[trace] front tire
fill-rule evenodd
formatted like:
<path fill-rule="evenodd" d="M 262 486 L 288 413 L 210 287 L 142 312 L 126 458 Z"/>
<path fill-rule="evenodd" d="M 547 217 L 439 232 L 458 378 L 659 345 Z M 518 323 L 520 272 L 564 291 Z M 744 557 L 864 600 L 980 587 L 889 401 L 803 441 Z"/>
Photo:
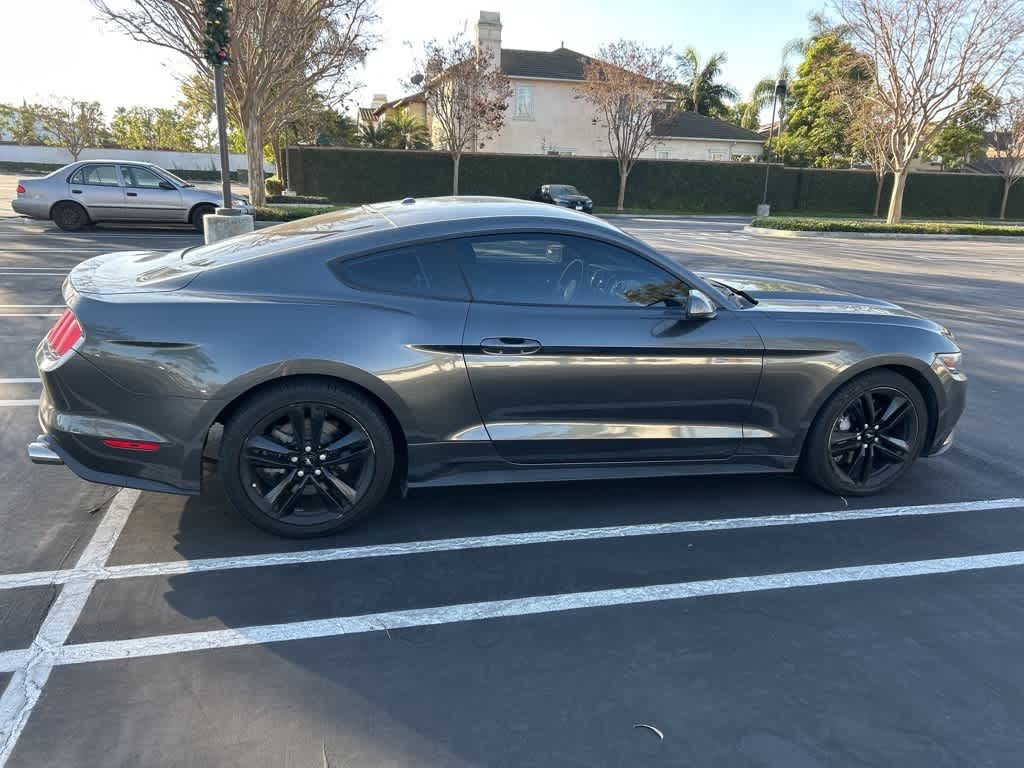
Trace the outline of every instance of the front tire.
<path fill-rule="evenodd" d="M 387 493 L 393 476 L 395 451 L 391 432 L 378 406 L 362 393 L 343 383 L 300 382 L 279 384 L 248 399 L 226 424 L 221 451 L 220 469 L 227 494 L 236 508 L 254 524 L 277 535 L 300 539 L 328 535 L 347 529 L 371 513 Z"/>
<path fill-rule="evenodd" d="M 199 232 L 204 232 L 204 226 L 203 219 L 206 215 L 215 214 L 215 207 L 211 205 L 198 205 L 192 212 L 190 216 L 190 222 L 194 229 Z"/>
<path fill-rule="evenodd" d="M 865 374 L 840 387 L 822 407 L 807 437 L 800 468 L 807 479 L 832 493 L 845 496 L 865 496 L 884 491 L 905 474 L 924 448 L 928 427 L 927 406 L 921 393 L 911 381 L 894 371 L 880 370 Z"/>
<path fill-rule="evenodd" d="M 73 202 L 61 202 L 54 205 L 51 214 L 51 218 L 60 229 L 66 231 L 78 231 L 89 225 L 89 218 L 87 213 L 81 205 Z"/>

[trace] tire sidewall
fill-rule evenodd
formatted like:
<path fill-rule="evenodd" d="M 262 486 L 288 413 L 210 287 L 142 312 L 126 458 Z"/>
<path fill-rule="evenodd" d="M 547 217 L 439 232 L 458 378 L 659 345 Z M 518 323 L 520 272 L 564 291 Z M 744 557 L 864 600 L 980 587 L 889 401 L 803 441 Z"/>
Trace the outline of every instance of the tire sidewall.
<path fill-rule="evenodd" d="M 308 538 L 327 535 L 347 529 L 373 512 L 390 488 L 395 466 L 394 441 L 386 421 L 375 404 L 359 391 L 340 383 L 311 383 L 281 384 L 257 394 L 237 409 L 226 426 L 220 452 L 219 471 L 226 493 L 238 511 L 254 524 L 275 534 L 292 538 Z M 370 437 L 375 453 L 374 475 L 369 486 L 351 511 L 341 519 L 310 526 L 295 526 L 269 517 L 250 500 L 241 480 L 241 465 L 244 443 L 252 428 L 269 413 L 292 403 L 319 402 L 343 410 L 364 427 Z"/>
<path fill-rule="evenodd" d="M 923 450 L 929 427 L 929 416 L 926 402 L 920 391 L 910 380 L 894 371 L 874 371 L 862 375 L 843 385 L 828 399 L 819 412 L 808 434 L 800 468 L 810 480 L 828 491 L 845 496 L 867 496 L 884 491 L 902 478 L 915 462 Z M 885 387 L 896 390 L 909 399 L 915 408 L 918 422 L 918 428 L 910 459 L 882 484 L 866 488 L 854 485 L 838 474 L 829 458 L 828 450 L 829 438 L 834 423 L 850 401 L 866 391 Z"/>
<path fill-rule="evenodd" d="M 203 216 L 215 213 L 215 207 L 210 205 L 203 204 L 196 207 L 193 211 L 190 217 L 190 223 L 196 231 L 203 232 L 204 229 Z"/>
<path fill-rule="evenodd" d="M 51 217 L 58 228 L 64 231 L 78 231 L 84 228 L 88 223 L 88 216 L 85 211 L 79 204 L 72 202 L 61 202 L 54 207 Z M 77 215 L 76 223 L 69 225 L 63 221 L 65 211 L 75 211 Z"/>

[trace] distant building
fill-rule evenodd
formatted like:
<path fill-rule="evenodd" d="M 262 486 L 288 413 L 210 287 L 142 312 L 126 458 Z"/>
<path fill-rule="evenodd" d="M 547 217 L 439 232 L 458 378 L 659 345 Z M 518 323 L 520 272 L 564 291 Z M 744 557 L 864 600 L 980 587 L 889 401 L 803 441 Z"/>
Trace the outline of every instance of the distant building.
<path fill-rule="evenodd" d="M 590 57 L 562 46 L 552 52 L 501 48 L 501 16 L 495 12 L 481 11 L 475 27 L 475 42 L 478 48 L 488 51 L 511 81 L 512 94 L 501 132 L 483 147 L 483 151 L 498 153 L 603 156 L 610 154 L 606 130 L 589 105 L 578 96 L 576 89 L 584 79 L 584 68 Z M 712 118 L 694 113 L 677 113 L 655 125 L 655 141 L 643 156 L 648 158 L 723 161 L 760 158 L 764 139 L 755 132 Z M 421 94 L 412 94 L 389 102 L 383 94 L 375 94 L 372 104 L 359 110 L 359 122 L 379 122 L 399 108 L 423 120 L 431 130 L 431 119 Z"/>

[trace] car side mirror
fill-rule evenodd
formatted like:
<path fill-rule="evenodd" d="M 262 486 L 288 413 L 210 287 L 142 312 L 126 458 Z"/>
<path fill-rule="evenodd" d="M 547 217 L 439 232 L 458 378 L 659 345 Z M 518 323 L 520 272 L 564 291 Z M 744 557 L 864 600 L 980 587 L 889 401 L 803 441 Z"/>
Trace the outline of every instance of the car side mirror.
<path fill-rule="evenodd" d="M 165 181 L 161 181 L 159 184 L 159 188 L 165 190 L 173 190 L 175 189 L 174 185 L 169 182 Z"/>
<path fill-rule="evenodd" d="M 713 300 L 703 292 L 697 289 L 692 289 L 689 293 L 686 305 L 686 314 L 688 319 L 713 319 L 717 314 L 717 310 Z"/>

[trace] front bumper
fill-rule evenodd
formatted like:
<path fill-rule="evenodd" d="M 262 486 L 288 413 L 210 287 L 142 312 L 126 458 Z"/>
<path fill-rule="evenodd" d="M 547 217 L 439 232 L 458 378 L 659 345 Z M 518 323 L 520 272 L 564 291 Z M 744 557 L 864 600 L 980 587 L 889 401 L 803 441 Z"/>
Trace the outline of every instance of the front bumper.
<path fill-rule="evenodd" d="M 952 447 L 955 441 L 955 428 L 966 408 L 967 386 L 967 378 L 961 374 L 954 375 L 940 365 L 936 364 L 931 367 L 939 382 L 939 390 L 937 399 L 936 422 L 932 440 L 921 453 L 926 457 L 932 457 L 944 454 Z"/>

